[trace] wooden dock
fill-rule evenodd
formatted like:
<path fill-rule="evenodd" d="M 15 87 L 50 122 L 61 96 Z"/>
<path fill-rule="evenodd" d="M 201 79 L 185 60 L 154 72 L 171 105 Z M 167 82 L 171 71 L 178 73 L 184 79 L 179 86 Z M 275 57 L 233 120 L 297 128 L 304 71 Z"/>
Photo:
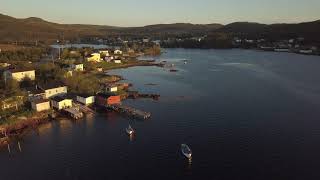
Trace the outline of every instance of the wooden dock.
<path fill-rule="evenodd" d="M 88 107 L 82 104 L 78 103 L 73 103 L 73 106 L 79 108 L 80 111 L 86 114 L 94 114 L 95 112 L 95 111 Z"/>
<path fill-rule="evenodd" d="M 105 107 L 108 109 L 110 109 L 116 112 L 127 115 L 128 116 L 130 116 L 134 118 L 145 119 L 149 119 L 151 117 L 151 113 L 149 112 L 145 112 L 141 110 L 136 109 L 128 106 L 122 105 L 106 105 Z"/>
<path fill-rule="evenodd" d="M 83 113 L 78 109 L 80 108 L 75 107 L 69 108 L 62 110 L 73 118 L 77 120 L 78 119 L 83 118 Z"/>

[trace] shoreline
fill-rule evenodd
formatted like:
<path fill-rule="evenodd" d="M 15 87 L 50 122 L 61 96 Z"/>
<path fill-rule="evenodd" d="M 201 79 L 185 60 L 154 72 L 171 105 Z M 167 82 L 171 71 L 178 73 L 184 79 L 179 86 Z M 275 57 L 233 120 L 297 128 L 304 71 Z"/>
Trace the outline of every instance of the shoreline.
<path fill-rule="evenodd" d="M 11 117 L 9 118 L 21 119 L 12 123 L 11 124 L 7 123 L 0 125 L 0 147 L 2 147 L 8 145 L 12 141 L 11 138 L 16 136 L 19 135 L 23 134 L 24 131 L 31 128 L 36 128 L 43 124 L 49 123 L 49 122 L 57 120 L 57 118 L 52 118 L 52 111 L 47 111 L 49 112 L 37 112 L 33 115 L 29 117 L 21 116 L 15 117 Z M 110 70 L 120 69 L 124 69 L 132 67 L 145 66 L 153 66 L 162 67 L 163 65 L 154 61 L 146 60 L 138 60 L 136 61 L 128 64 L 124 64 L 117 66 L 108 68 L 104 68 L 105 71 Z M 130 98 L 134 99 L 139 98 L 150 98 L 156 100 L 161 96 L 159 95 L 153 95 L 139 94 L 137 91 L 135 95 L 134 94 L 133 96 L 131 91 L 127 90 L 125 94 L 122 95 L 122 98 L 126 99 Z M 111 83 L 115 83 L 120 81 L 124 79 L 123 78 L 122 76 L 115 75 L 111 75 L 109 76 L 114 76 L 118 77 Z M 67 118 L 68 120 L 72 120 L 72 118 L 68 117 Z"/>

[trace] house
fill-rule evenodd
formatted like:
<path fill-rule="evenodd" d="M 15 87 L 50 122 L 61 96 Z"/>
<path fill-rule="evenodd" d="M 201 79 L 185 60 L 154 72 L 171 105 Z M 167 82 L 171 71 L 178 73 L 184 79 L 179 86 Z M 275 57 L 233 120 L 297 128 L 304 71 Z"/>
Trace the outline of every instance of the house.
<path fill-rule="evenodd" d="M 116 85 L 112 84 L 109 84 L 105 86 L 106 93 L 107 92 L 111 92 L 109 93 L 116 92 L 118 91 L 118 87 Z"/>
<path fill-rule="evenodd" d="M 90 95 L 82 94 L 83 95 L 78 95 L 76 98 L 77 101 L 85 105 L 90 105 L 94 103 L 95 101 L 95 97 Z"/>
<path fill-rule="evenodd" d="M 39 89 L 43 90 L 45 93 L 45 98 L 48 98 L 46 99 L 53 97 L 61 95 L 63 95 L 67 94 L 67 86 L 62 85 L 57 83 L 50 83 L 52 84 L 48 84 L 44 86 L 39 86 Z"/>
<path fill-rule="evenodd" d="M 302 49 L 304 50 L 299 50 L 299 53 L 304 54 L 311 54 L 314 52 L 310 49 Z"/>
<path fill-rule="evenodd" d="M 90 57 L 87 58 L 87 61 L 90 62 L 101 62 L 101 57 L 100 53 L 92 53 Z"/>
<path fill-rule="evenodd" d="M 116 55 L 122 55 L 124 53 L 120 50 L 115 50 L 114 53 Z"/>
<path fill-rule="evenodd" d="M 52 107 L 58 110 L 66 109 L 67 108 L 71 108 L 73 104 L 73 100 L 72 99 L 65 96 L 56 96 L 51 99 L 51 103 Z"/>
<path fill-rule="evenodd" d="M 96 104 L 103 106 L 106 105 L 111 105 L 120 104 L 121 102 L 121 97 L 117 95 L 103 94 L 105 93 L 99 93 L 98 95 L 97 93 L 96 100 Z"/>
<path fill-rule="evenodd" d="M 12 79 L 19 81 L 19 82 L 24 80 L 25 78 L 29 78 L 31 80 L 35 80 L 35 70 L 22 70 L 14 69 L 10 69 L 6 71 L 4 71 L 3 75 L 5 79 L 5 80 Z"/>
<path fill-rule="evenodd" d="M 64 75 L 65 78 L 72 77 L 73 75 L 73 71 L 69 69 L 67 69 Z"/>
<path fill-rule="evenodd" d="M 151 41 L 147 38 L 145 38 L 141 41 L 144 43 L 149 43 Z"/>
<path fill-rule="evenodd" d="M 99 52 L 100 54 L 105 56 L 107 57 L 111 56 L 110 55 L 108 50 L 100 50 Z"/>
<path fill-rule="evenodd" d="M 22 96 L 14 96 L 12 97 L 4 97 L 4 98 L 0 100 L 0 104 L 1 110 L 5 110 L 15 108 L 16 110 L 21 106 L 24 104 L 24 97 Z"/>
<path fill-rule="evenodd" d="M 116 59 L 115 61 L 114 59 L 114 63 L 119 64 L 123 63 L 122 62 L 120 59 Z"/>
<path fill-rule="evenodd" d="M 32 102 L 32 101 L 41 99 L 45 99 L 46 96 L 45 91 L 41 90 L 42 89 L 37 89 L 37 87 L 33 87 L 31 88 L 26 88 L 26 90 L 28 94 L 28 101 Z"/>
<path fill-rule="evenodd" d="M 45 99 L 37 99 L 39 100 L 35 100 L 31 102 L 31 105 L 32 109 L 38 112 L 40 112 L 50 110 L 51 106 L 50 105 L 50 101 Z"/>
<path fill-rule="evenodd" d="M 98 67 L 95 69 L 99 72 L 102 72 L 103 70 L 103 68 L 102 67 Z"/>
<path fill-rule="evenodd" d="M 11 66 L 11 64 L 7 63 L 0 63 L 0 67 L 5 68 Z"/>
<path fill-rule="evenodd" d="M 70 65 L 70 69 L 73 71 L 84 71 L 84 65 L 81 63 L 75 63 L 77 64 L 72 64 Z"/>

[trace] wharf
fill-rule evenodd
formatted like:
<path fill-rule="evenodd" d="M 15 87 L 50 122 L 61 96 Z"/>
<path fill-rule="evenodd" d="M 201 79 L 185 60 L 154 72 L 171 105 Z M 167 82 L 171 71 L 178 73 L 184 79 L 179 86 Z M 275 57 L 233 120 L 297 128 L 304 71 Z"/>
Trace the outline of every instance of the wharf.
<path fill-rule="evenodd" d="M 148 119 L 151 117 L 151 113 L 149 112 L 147 112 L 133 108 L 128 106 L 122 105 L 118 104 L 120 105 L 106 105 L 105 107 L 108 109 L 110 109 L 116 112 L 120 113 L 133 117 L 133 118 Z"/>
<path fill-rule="evenodd" d="M 62 110 L 73 118 L 77 120 L 78 119 L 83 118 L 83 114 L 78 108 L 75 107 L 69 108 Z"/>

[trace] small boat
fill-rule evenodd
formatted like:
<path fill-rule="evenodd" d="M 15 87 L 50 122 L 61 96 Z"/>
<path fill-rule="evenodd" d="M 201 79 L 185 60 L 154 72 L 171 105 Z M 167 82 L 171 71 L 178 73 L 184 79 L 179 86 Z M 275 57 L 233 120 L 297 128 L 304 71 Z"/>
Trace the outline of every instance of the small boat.
<path fill-rule="evenodd" d="M 188 145 L 184 144 L 181 144 L 181 150 L 183 155 L 189 159 L 193 158 L 192 157 L 192 152 Z"/>
<path fill-rule="evenodd" d="M 134 129 L 129 125 L 128 129 L 127 127 L 126 130 L 126 131 L 128 135 L 132 135 L 134 133 Z"/>

